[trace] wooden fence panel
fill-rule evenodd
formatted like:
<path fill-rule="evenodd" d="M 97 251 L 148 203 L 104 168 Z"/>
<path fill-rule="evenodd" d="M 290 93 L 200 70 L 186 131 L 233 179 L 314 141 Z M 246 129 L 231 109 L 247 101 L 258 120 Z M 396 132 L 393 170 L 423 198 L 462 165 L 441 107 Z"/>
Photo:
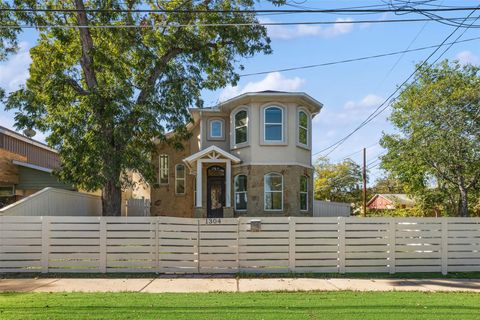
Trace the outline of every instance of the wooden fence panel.
<path fill-rule="evenodd" d="M 288 218 L 239 218 L 239 271 L 246 272 L 266 272 L 270 273 L 289 272 L 289 223 Z M 251 220 L 261 220 L 261 226 L 259 231 L 251 231 Z"/>
<path fill-rule="evenodd" d="M 295 218 L 295 272 L 321 272 L 334 273 L 339 272 L 339 227 L 338 218 Z"/>
<path fill-rule="evenodd" d="M 390 268 L 389 259 L 390 255 L 389 238 L 389 219 L 379 218 L 350 218 L 345 220 L 345 272 L 389 272 Z"/>
<path fill-rule="evenodd" d="M 255 217 L 229 218 L 217 220 L 164 217 L 77 217 L 55 216 L 42 217 L 0 216 L 0 273 L 13 272 L 101 272 L 223 273 L 244 272 L 341 272 L 443 272 L 480 271 L 480 218 L 359 218 Z"/>
<path fill-rule="evenodd" d="M 158 231 L 158 271 L 168 273 L 197 273 L 199 270 L 198 253 L 199 241 L 199 219 L 195 219 L 166 217 L 159 218 Z"/>

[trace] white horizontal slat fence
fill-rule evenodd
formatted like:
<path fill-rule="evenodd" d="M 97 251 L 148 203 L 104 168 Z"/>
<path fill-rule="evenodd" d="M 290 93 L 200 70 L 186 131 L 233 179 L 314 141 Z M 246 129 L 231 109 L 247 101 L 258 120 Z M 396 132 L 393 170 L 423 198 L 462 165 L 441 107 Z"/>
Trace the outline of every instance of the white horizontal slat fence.
<path fill-rule="evenodd" d="M 138 217 L 0 216 L 0 272 L 114 273 L 119 272 L 194 273 L 234 273 L 238 272 L 269 273 L 297 272 L 338 273 L 369 272 L 457 272 L 480 271 L 480 218 L 425 218 L 279 217 L 207 219 L 196 219 L 165 217 Z M 252 220 L 260 220 L 259 228 L 252 228 Z"/>

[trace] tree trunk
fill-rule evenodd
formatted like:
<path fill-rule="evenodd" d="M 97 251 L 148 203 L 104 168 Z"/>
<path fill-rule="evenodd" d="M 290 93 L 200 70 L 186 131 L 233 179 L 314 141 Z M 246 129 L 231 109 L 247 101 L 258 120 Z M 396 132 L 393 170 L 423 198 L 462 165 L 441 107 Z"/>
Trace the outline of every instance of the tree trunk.
<path fill-rule="evenodd" d="M 110 180 L 106 184 L 102 190 L 102 216 L 121 216 L 121 188 L 116 185 L 114 181 Z"/>
<path fill-rule="evenodd" d="M 467 217 L 469 216 L 468 209 L 468 193 L 466 188 L 461 184 L 459 187 L 460 196 L 459 211 L 459 215 L 462 217 Z"/>

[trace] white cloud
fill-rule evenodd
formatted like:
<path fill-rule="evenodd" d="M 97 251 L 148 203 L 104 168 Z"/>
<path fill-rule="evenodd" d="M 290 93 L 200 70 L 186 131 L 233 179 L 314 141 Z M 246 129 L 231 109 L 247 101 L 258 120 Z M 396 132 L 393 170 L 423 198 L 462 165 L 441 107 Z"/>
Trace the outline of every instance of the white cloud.
<path fill-rule="evenodd" d="M 302 37 L 313 37 L 315 36 L 325 38 L 331 38 L 349 33 L 353 30 L 353 23 L 347 23 L 354 20 L 350 18 L 337 18 L 335 24 L 329 26 L 309 25 L 284 26 L 282 25 L 273 25 L 267 26 L 268 34 L 272 39 L 281 39 L 285 40 Z M 265 18 L 260 21 L 267 24 L 275 21 Z"/>
<path fill-rule="evenodd" d="M 345 103 L 344 108 L 348 110 L 352 109 L 365 108 L 370 108 L 374 106 L 377 107 L 385 100 L 381 97 L 373 94 L 369 94 L 359 101 L 355 101 L 351 100 Z"/>
<path fill-rule="evenodd" d="M 458 53 L 455 58 L 458 60 L 461 65 L 472 64 L 477 64 L 480 62 L 480 58 L 476 55 L 470 51 L 461 51 L 463 52 Z"/>
<path fill-rule="evenodd" d="M 305 79 L 297 77 L 289 78 L 284 77 L 280 72 L 273 72 L 268 74 L 264 79 L 257 82 L 250 82 L 242 87 L 236 87 L 228 86 L 221 92 L 219 100 L 224 101 L 228 99 L 243 93 L 250 92 L 255 92 L 268 90 L 285 91 L 293 91 L 297 90 L 305 84 Z"/>
<path fill-rule="evenodd" d="M 27 42 L 22 42 L 19 44 L 20 48 L 18 53 L 2 64 L 0 64 L 0 87 L 4 88 L 8 92 L 12 91 L 17 90 L 20 85 L 24 84 L 29 75 L 28 70 L 29 66 L 31 62 L 31 58 L 29 52 L 29 47 Z"/>

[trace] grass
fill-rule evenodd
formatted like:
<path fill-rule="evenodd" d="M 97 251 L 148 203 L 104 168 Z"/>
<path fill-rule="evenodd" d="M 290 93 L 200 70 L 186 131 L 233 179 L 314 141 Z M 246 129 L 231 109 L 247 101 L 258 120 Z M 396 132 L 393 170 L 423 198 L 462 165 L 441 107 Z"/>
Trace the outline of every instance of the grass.
<path fill-rule="evenodd" d="M 96 293 L 14 293 L 0 294 L 0 319 L 173 319 L 246 319 L 250 320 L 263 319 L 380 319 L 480 319 L 480 294 L 468 293 L 375 292 L 345 292 L 275 293 L 220 293 L 198 294 Z"/>
<path fill-rule="evenodd" d="M 274 273 L 270 274 L 248 273 L 229 274 L 228 277 L 245 278 L 352 278 L 375 279 L 403 279 L 407 278 L 418 279 L 437 279 L 441 278 L 450 279 L 480 279 L 480 272 L 467 272 L 449 273 L 445 276 L 440 273 L 425 273 L 420 272 L 416 273 L 398 273 L 394 274 L 382 273 L 350 273 L 346 274 L 332 273 Z M 152 273 L 67 273 L 48 273 L 44 274 L 40 273 L 0 273 L 0 279 L 5 278 L 156 278 L 160 274 Z M 213 277 L 217 276 L 221 277 L 223 275 L 199 275 L 194 274 L 190 275 L 178 275 L 178 277 Z"/>

